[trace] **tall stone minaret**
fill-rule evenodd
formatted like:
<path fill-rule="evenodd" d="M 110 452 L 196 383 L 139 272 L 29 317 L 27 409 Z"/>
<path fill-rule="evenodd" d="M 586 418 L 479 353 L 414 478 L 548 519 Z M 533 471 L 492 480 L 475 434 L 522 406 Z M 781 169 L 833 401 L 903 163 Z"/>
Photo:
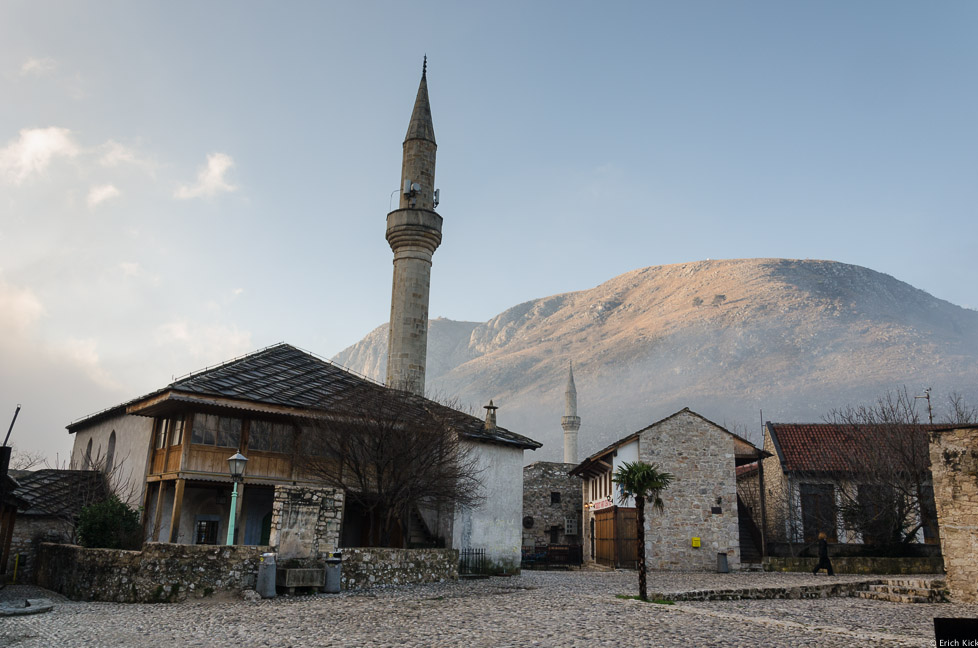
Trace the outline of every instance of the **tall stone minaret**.
<path fill-rule="evenodd" d="M 577 393 L 571 364 L 569 368 L 568 380 L 565 392 L 565 411 L 561 421 L 561 425 L 564 431 L 564 463 L 578 464 L 577 450 L 578 431 L 582 421 L 577 415 Z"/>
<path fill-rule="evenodd" d="M 425 59 L 421 80 L 403 147 L 403 153 L 399 208 L 388 214 L 386 236 L 394 255 L 394 266 L 386 385 L 424 396 L 430 274 L 432 255 L 441 242 L 442 218 L 434 210 L 439 201 L 434 187 L 436 147 L 427 88 Z"/>

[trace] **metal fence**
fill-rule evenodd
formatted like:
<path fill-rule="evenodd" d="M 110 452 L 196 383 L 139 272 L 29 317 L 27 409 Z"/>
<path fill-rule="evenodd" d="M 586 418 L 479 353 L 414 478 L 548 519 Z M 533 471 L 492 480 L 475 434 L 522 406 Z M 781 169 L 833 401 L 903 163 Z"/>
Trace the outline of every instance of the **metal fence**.
<path fill-rule="evenodd" d="M 561 545 L 551 544 L 547 545 L 526 546 L 522 547 L 522 567 L 527 568 L 547 568 L 579 566 L 583 563 L 583 549 L 581 545 Z"/>
<path fill-rule="evenodd" d="M 482 575 L 488 573 L 488 562 L 485 548 L 465 548 L 460 550 L 459 575 Z"/>

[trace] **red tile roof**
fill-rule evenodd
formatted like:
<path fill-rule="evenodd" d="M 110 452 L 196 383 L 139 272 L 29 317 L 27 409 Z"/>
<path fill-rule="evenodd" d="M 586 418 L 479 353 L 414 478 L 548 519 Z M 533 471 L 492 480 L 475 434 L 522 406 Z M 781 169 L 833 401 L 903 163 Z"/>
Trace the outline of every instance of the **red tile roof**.
<path fill-rule="evenodd" d="M 784 472 L 796 471 L 818 473 L 854 472 L 859 463 L 860 455 L 867 456 L 886 434 L 912 434 L 917 443 L 927 444 L 927 432 L 946 428 L 946 425 L 930 424 L 914 424 L 872 425 L 775 423 L 767 422 L 767 428 Z"/>

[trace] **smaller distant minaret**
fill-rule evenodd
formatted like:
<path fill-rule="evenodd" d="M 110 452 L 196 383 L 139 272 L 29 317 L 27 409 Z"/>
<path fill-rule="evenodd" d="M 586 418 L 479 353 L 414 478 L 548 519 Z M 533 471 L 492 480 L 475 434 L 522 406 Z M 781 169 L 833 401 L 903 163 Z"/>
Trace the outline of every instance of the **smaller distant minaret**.
<path fill-rule="evenodd" d="M 577 393 L 573 375 L 572 363 L 571 362 L 565 394 L 565 411 L 561 421 L 561 425 L 564 431 L 564 463 L 578 464 L 577 442 L 578 432 L 582 421 L 577 415 Z"/>

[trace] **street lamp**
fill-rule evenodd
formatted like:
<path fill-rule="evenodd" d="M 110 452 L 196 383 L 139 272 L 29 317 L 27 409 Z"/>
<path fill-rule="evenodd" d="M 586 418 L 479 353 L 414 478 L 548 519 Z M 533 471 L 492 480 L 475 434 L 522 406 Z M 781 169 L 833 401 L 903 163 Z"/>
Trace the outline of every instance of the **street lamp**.
<path fill-rule="evenodd" d="M 234 538 L 237 498 L 238 494 L 237 485 L 242 479 L 248 459 L 238 451 L 234 455 L 228 458 L 229 469 L 233 484 L 227 539 L 226 545 L 232 545 Z"/>

